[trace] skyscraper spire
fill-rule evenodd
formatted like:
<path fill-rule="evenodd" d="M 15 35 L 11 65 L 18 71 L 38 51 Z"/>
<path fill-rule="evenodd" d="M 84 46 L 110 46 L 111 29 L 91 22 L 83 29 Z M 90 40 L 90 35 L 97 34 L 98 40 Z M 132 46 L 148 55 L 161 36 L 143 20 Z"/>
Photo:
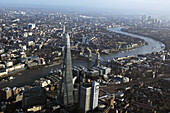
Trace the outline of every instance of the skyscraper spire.
<path fill-rule="evenodd" d="M 64 53 L 63 58 L 64 61 L 63 66 L 63 74 L 60 89 L 61 87 L 60 91 L 60 95 L 59 97 L 60 99 L 60 103 L 66 105 L 70 105 L 74 104 L 73 93 L 73 83 L 72 68 L 72 61 L 71 57 L 70 44 L 70 38 L 68 33 L 66 36 L 66 44 L 65 49 L 63 53 Z"/>

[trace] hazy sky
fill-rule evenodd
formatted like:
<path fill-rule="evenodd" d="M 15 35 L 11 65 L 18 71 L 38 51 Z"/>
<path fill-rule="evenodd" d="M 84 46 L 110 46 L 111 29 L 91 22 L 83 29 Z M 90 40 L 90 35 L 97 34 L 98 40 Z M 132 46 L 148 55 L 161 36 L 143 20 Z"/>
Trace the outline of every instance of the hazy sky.
<path fill-rule="evenodd" d="M 0 4 L 27 4 L 32 5 L 30 4 L 37 5 L 51 5 L 56 6 L 82 6 L 84 7 L 89 6 L 87 7 L 102 8 L 109 9 L 124 10 L 128 9 L 131 10 L 135 10 L 152 11 L 159 11 L 163 13 L 167 12 L 166 13 L 170 12 L 170 0 L 0 0 Z"/>

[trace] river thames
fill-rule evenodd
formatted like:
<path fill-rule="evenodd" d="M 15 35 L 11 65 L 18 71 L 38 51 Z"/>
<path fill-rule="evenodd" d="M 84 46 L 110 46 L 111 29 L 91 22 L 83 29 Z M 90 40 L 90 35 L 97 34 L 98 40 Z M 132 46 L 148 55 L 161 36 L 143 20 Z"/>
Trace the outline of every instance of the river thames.
<path fill-rule="evenodd" d="M 163 43 L 152 39 L 151 38 L 138 35 L 121 31 L 122 26 L 117 28 L 111 28 L 107 30 L 109 30 L 118 33 L 133 37 L 139 38 L 144 40 L 149 44 L 147 45 L 133 49 L 134 50 L 123 51 L 115 53 L 111 53 L 107 55 L 101 55 L 102 58 L 107 61 L 108 60 L 119 57 L 132 56 L 134 56 L 140 54 L 145 54 L 154 52 L 158 52 L 164 50 L 165 46 Z M 14 80 L 6 82 L 0 82 L 0 89 L 6 87 L 20 87 L 25 85 L 29 85 L 33 83 L 35 80 L 39 80 L 42 76 L 43 77 L 47 76 L 50 72 L 52 68 L 54 70 L 61 67 L 60 65 L 53 65 L 51 66 L 45 66 L 32 69 L 23 71 L 12 76 L 16 77 L 15 78 Z M 82 65 L 88 67 L 92 66 L 93 63 L 88 62 L 88 60 L 83 59 L 73 59 L 73 66 L 78 65 Z"/>

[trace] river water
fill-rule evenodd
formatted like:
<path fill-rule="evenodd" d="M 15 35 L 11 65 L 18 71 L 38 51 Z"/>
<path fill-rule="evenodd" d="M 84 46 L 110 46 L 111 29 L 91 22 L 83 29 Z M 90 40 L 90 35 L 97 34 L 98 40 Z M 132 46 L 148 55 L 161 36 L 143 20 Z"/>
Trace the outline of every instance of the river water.
<path fill-rule="evenodd" d="M 121 29 L 124 27 L 118 27 L 114 28 L 110 28 L 109 30 L 114 32 L 122 34 L 133 37 L 139 38 L 145 40 L 145 42 L 148 42 L 148 45 L 143 46 L 138 48 L 134 48 L 136 49 L 120 52 L 114 53 L 107 55 L 102 55 L 102 58 L 106 60 L 118 57 L 130 56 L 135 55 L 141 54 L 145 54 L 154 52 L 158 52 L 164 50 L 165 46 L 162 42 L 157 41 L 148 37 L 146 37 L 134 34 L 121 31 Z"/>
<path fill-rule="evenodd" d="M 120 52 L 114 53 L 112 53 L 108 55 L 101 55 L 101 57 L 105 60 L 109 60 L 117 57 L 132 56 L 132 55 L 145 54 L 149 53 L 162 51 L 165 47 L 166 46 L 162 43 L 158 41 L 151 39 L 151 38 L 138 35 L 125 32 L 121 31 L 121 27 L 119 28 L 110 28 L 109 30 L 114 32 L 119 33 L 130 36 L 138 38 L 143 39 L 147 42 L 148 42 L 148 45 L 143 46 L 138 48 L 136 48 L 132 50 Z M 51 69 L 54 69 L 62 67 L 59 65 L 52 65 L 54 66 L 44 67 L 39 67 L 34 69 L 26 70 L 22 72 L 18 73 L 12 76 L 16 77 L 15 78 L 14 80 L 6 82 L 0 82 L 0 89 L 6 87 L 15 87 L 13 86 L 20 87 L 25 85 L 29 85 L 32 84 L 35 80 L 39 80 L 40 78 L 48 75 Z M 87 67 L 92 66 L 93 63 L 89 63 L 88 60 L 83 59 L 74 59 L 73 62 L 73 66 L 78 65 L 82 65 Z"/>

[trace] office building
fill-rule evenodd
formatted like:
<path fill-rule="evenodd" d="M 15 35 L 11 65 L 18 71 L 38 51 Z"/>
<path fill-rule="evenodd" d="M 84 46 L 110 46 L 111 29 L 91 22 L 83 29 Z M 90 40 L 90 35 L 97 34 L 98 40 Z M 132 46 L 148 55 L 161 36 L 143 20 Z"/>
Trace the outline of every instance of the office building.
<path fill-rule="evenodd" d="M 93 80 L 92 85 L 88 86 L 90 85 L 82 85 L 80 89 L 80 107 L 81 111 L 85 113 L 89 111 L 90 110 L 94 110 L 98 105 L 99 89 L 99 83 L 95 81 L 94 82 Z"/>
<path fill-rule="evenodd" d="M 46 92 L 45 88 L 41 87 L 35 87 L 24 91 L 23 93 L 22 104 L 22 108 L 26 109 L 36 105 L 45 105 L 46 103 Z"/>
<path fill-rule="evenodd" d="M 92 107 L 92 110 L 96 108 L 98 105 L 99 89 L 99 83 L 95 81 L 93 81 L 92 86 L 92 99 L 91 103 Z"/>
<path fill-rule="evenodd" d="M 62 80 L 60 82 L 60 89 L 59 100 L 61 104 L 66 105 L 72 105 L 74 104 L 73 93 L 73 82 L 72 67 L 72 61 L 71 57 L 70 44 L 70 38 L 68 34 L 67 33 L 66 38 L 67 40 L 65 48 L 63 54 L 64 52 L 63 59 L 64 60 L 63 67 L 63 71 Z"/>
<path fill-rule="evenodd" d="M 90 110 L 91 102 L 91 97 L 92 87 L 85 86 L 81 86 L 80 91 L 80 109 L 85 113 Z"/>

